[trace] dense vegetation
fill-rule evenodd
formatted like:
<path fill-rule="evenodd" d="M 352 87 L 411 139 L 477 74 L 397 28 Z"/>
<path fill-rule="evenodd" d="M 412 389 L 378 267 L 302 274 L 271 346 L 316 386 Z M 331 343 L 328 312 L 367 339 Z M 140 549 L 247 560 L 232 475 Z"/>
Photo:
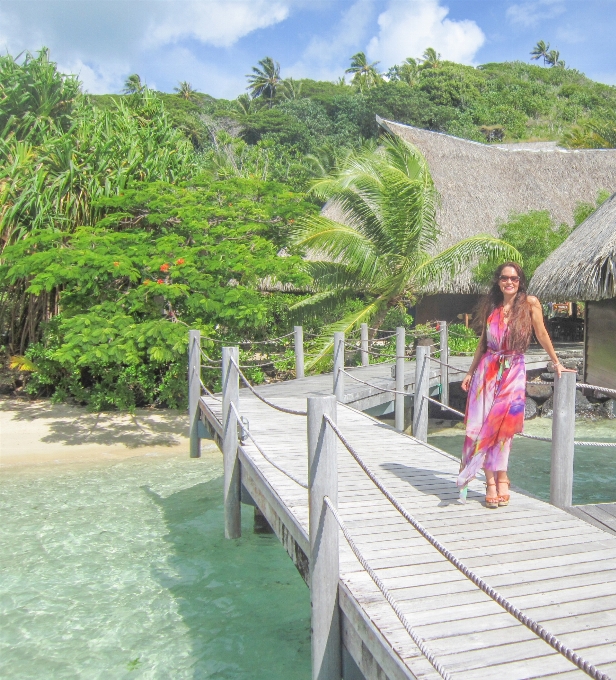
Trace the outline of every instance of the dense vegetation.
<path fill-rule="evenodd" d="M 185 392 L 187 327 L 199 328 L 207 338 L 203 347 L 215 360 L 221 340 L 258 339 L 285 334 L 301 313 L 308 331 L 318 335 L 333 321 L 358 322 L 370 305 L 381 328 L 410 323 L 407 304 L 415 298 L 427 247 L 437 234 L 429 172 L 422 176 L 420 156 L 405 167 L 411 174 L 404 179 L 393 155 L 387 169 L 378 150 L 376 116 L 480 140 L 558 139 L 574 146 L 615 145 L 613 116 L 616 89 L 589 80 L 554 57 L 551 68 L 520 63 L 490 64 L 477 68 L 442 61 L 434 50 L 427 50 L 422 60 L 408 59 L 384 75 L 360 53 L 352 57 L 349 73 L 352 84 L 283 79 L 279 64 L 267 57 L 251 70 L 247 93 L 232 101 L 214 99 L 181 81 L 173 94 L 150 92 L 136 73 L 127 80 L 124 95 L 85 95 L 75 77 L 60 74 L 45 49 L 36 55 L 0 56 L 0 346 L 16 368 L 30 371 L 29 392 L 88 404 L 94 409 L 152 404 L 181 405 Z M 307 267 L 301 256 L 311 239 L 319 241 L 319 207 L 340 188 L 340 171 L 372 162 L 372 181 L 385 185 L 396 176 L 408 189 L 407 204 L 397 206 L 391 190 L 381 195 L 388 214 L 379 228 L 385 236 L 407 208 L 411 211 L 402 222 L 411 233 L 423 224 L 415 246 L 399 232 L 396 243 L 409 245 L 405 266 L 371 233 L 372 279 L 347 256 L 344 287 L 325 265 Z M 499 235 L 535 267 L 564 237 L 570 228 L 553 225 L 545 213 L 513 217 Z M 243 361 L 256 363 L 250 374 L 257 381 L 265 377 L 256 352 L 243 348 Z M 275 365 L 279 371 L 293 366 L 289 349 Z M 420 203 L 426 209 L 415 223 L 411 213 Z M 214 386 L 217 372 L 205 372 L 204 377 Z M 356 188 L 372 189 L 356 175 Z M 596 206 L 580 206 L 578 219 Z"/>

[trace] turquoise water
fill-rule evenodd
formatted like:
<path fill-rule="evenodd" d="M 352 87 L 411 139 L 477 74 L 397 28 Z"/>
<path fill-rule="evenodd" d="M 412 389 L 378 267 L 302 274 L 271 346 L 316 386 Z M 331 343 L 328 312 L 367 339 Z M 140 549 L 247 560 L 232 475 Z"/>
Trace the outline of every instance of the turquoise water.
<path fill-rule="evenodd" d="M 105 678 L 259 680 L 308 679 L 310 675 L 310 607 L 308 590 L 275 536 L 252 533 L 252 508 L 243 507 L 243 538 L 231 542 L 223 538 L 221 460 L 217 454 L 194 461 L 182 456 L 154 455 L 133 458 L 114 464 L 54 469 L 41 474 L 40 469 L 4 472 L 2 482 L 0 552 L 2 559 L 0 590 L 0 677 L 26 679 Z"/>
<path fill-rule="evenodd" d="M 574 504 L 583 504 L 609 502 L 616 502 L 616 448 L 582 447 L 575 447 L 573 498 Z M 544 500 L 549 500 L 551 456 L 551 445 L 548 443 L 516 437 L 513 443 L 509 461 L 509 474 L 512 484 Z M 577 421 L 576 426 L 576 439 L 583 441 L 593 441 L 616 442 L 616 421 L 603 421 L 591 422 Z M 464 435 L 458 428 L 433 433 L 429 438 L 429 443 L 460 458 Z M 537 419 L 525 422 L 525 432 L 539 436 L 551 437 L 551 419 Z"/>

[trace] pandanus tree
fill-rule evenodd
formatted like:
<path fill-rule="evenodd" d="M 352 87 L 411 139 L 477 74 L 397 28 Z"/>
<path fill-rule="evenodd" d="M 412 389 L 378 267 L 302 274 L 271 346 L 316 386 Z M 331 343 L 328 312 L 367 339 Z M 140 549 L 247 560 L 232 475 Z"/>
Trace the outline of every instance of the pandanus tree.
<path fill-rule="evenodd" d="M 249 84 L 246 89 L 250 91 L 252 98 L 262 97 L 268 97 L 270 109 L 273 103 L 273 100 L 281 83 L 280 70 L 280 64 L 270 57 L 266 57 L 258 62 L 260 67 L 252 67 L 253 73 L 246 76 L 248 80 Z"/>
<path fill-rule="evenodd" d="M 313 278 L 314 294 L 290 308 L 298 319 L 315 318 L 342 308 L 352 300 L 362 300 L 362 305 L 326 328 L 318 345 L 318 352 L 306 368 L 313 368 L 332 352 L 331 333 L 336 330 L 348 333 L 366 321 L 378 329 L 390 308 L 412 299 L 425 288 L 470 267 L 480 258 L 488 256 L 520 261 L 519 253 L 503 241 L 485 234 L 467 238 L 444 250 L 438 251 L 439 230 L 436 219 L 438 196 L 425 159 L 414 146 L 397 137 L 386 136 L 381 147 L 349 156 L 328 177 L 316 181 L 311 190 L 315 196 L 335 204 L 343 217 L 338 221 L 321 214 L 299 221 L 294 238 L 294 247 L 305 256 L 305 267 Z"/>

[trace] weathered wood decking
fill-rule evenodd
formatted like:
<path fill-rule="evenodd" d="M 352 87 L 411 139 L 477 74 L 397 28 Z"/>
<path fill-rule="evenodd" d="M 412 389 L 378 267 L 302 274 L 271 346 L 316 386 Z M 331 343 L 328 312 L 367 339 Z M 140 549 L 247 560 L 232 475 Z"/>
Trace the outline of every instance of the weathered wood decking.
<path fill-rule="evenodd" d="M 348 405 L 338 404 L 337 424 L 353 446 L 410 513 L 455 554 L 505 596 L 603 671 L 616 677 L 616 537 L 563 510 L 512 490 L 510 506 L 489 511 L 483 506 L 484 486 L 478 481 L 470 485 L 467 505 L 458 504 L 456 482 L 459 462 L 445 453 L 400 433 Z M 453 677 L 478 679 L 582 678 L 586 676 L 473 585 L 406 522 L 371 482 L 342 446 L 338 443 L 339 511 L 365 557 L 398 601 L 409 620 Z M 436 672 L 419 651 L 392 610 L 341 536 L 340 541 L 340 602 L 346 662 L 345 678 L 355 680 L 358 668 L 366 679 L 439 678 Z M 257 504 L 306 579 L 308 547 L 308 492 L 266 461 L 251 441 L 240 445 L 241 474 L 247 500 Z M 306 418 L 275 411 L 242 388 L 238 410 L 249 420 L 250 431 L 267 455 L 298 479 L 307 479 Z M 307 393 L 331 393 L 331 374 L 259 387 L 259 393 L 283 406 L 305 410 Z M 221 403 L 203 396 L 199 405 L 210 430 L 221 437 Z M 352 370 L 364 380 L 391 385 L 387 367 L 379 366 Z M 345 401 L 365 407 L 369 389 L 347 379 Z"/>

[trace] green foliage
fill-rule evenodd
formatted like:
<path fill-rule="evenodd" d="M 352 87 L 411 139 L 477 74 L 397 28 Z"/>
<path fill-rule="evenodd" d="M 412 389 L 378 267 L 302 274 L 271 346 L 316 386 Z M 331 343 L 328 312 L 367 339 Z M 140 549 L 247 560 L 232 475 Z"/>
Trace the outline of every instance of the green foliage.
<path fill-rule="evenodd" d="M 479 339 L 473 328 L 468 328 L 463 324 L 451 324 L 448 329 L 449 337 L 449 348 L 451 356 L 459 354 L 467 355 L 475 352 L 478 344 Z"/>
<path fill-rule="evenodd" d="M 509 220 L 500 224 L 498 228 L 498 234 L 501 239 L 515 248 L 522 256 L 525 273 L 529 281 L 538 266 L 570 235 L 572 229 L 566 224 L 556 225 L 548 210 L 540 211 L 533 210 L 526 213 L 511 213 Z M 485 283 L 489 282 L 495 269 L 503 261 L 492 258 L 481 263 L 475 270 L 475 278 L 478 282 Z"/>
<path fill-rule="evenodd" d="M 574 210 L 574 227 L 578 226 L 594 213 L 611 195 L 610 191 L 603 189 L 598 192 L 595 204 L 583 202 L 579 202 Z"/>
<path fill-rule="evenodd" d="M 31 345 L 26 355 L 38 368 L 28 388 L 34 392 L 46 391 L 59 399 L 70 397 L 95 409 L 124 408 L 155 403 L 178 407 L 185 397 L 187 328 L 200 328 L 205 335 L 248 336 L 258 331 L 276 334 L 274 294 L 261 294 L 257 286 L 264 277 L 283 283 L 306 284 L 309 280 L 296 257 L 278 257 L 277 251 L 289 243 L 289 227 L 297 217 L 315 209 L 281 185 L 236 179 L 225 181 L 195 181 L 176 186 L 160 182 L 126 190 L 118 196 L 101 199 L 97 205 L 107 215 L 94 226 L 82 226 L 70 232 L 41 230 L 5 249 L 0 282 L 4 287 L 26 280 L 26 293 L 37 296 L 59 289 L 62 312 L 46 326 L 42 342 Z"/>

